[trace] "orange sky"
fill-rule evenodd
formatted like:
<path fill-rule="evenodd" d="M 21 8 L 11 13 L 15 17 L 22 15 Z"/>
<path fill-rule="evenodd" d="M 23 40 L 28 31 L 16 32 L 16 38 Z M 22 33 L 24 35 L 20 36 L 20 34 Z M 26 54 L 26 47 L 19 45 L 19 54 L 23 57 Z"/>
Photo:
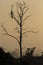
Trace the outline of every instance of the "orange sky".
<path fill-rule="evenodd" d="M 30 33 L 26 34 L 29 36 L 27 37 L 24 36 L 22 45 L 24 49 L 25 48 L 30 47 L 35 47 L 33 46 L 37 47 L 37 49 L 43 50 L 43 0 L 25 0 L 27 4 L 28 2 L 29 6 L 29 9 L 30 7 L 29 14 L 31 14 L 31 17 L 26 20 L 27 21 L 24 26 L 24 28 L 28 28 L 29 31 L 30 29 L 35 31 L 39 30 L 39 33 L 34 34 L 36 33 Z M 14 39 L 10 37 L 6 36 L 3 36 L 4 31 L 3 30 L 1 27 L 1 24 L 5 24 L 4 25 L 7 29 L 9 33 L 13 34 L 14 36 L 18 34 L 16 32 L 15 34 L 14 28 L 15 28 L 17 24 L 16 24 L 15 20 L 12 20 L 9 15 L 10 14 L 11 4 L 15 5 L 14 6 L 14 12 L 16 15 L 16 4 L 17 0 L 0 0 L 0 46 L 1 46 L 9 51 L 11 51 L 15 49 L 15 48 L 19 48 L 18 42 Z M 26 15 L 27 15 L 27 14 L 26 13 Z"/>

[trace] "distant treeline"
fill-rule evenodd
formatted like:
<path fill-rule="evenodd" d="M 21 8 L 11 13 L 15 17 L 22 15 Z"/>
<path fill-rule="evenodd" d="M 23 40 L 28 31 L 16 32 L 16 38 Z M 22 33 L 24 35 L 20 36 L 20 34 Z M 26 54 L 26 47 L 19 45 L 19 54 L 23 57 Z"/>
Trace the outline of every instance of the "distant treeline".
<path fill-rule="evenodd" d="M 8 51 L 7 53 L 3 50 L 4 49 L 0 47 L 0 65 L 43 65 L 43 52 L 41 56 L 33 56 L 33 54 L 36 48 L 34 46 L 30 51 L 30 47 L 29 49 L 28 47 L 25 55 L 24 57 L 23 55 L 22 62 L 20 62 L 20 58 L 16 58 L 12 57 L 12 56 Z"/>

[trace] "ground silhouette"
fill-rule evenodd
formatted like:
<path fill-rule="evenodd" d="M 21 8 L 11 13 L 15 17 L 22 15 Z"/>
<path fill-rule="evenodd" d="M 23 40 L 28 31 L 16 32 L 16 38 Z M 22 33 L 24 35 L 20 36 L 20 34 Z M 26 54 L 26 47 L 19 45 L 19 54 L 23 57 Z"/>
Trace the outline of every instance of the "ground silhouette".
<path fill-rule="evenodd" d="M 12 55 L 8 52 L 6 53 L 3 48 L 0 47 L 0 65 L 43 65 L 43 51 L 41 56 L 33 56 L 33 54 L 36 48 L 34 46 L 30 51 L 30 48 L 27 48 L 27 50 L 25 56 L 23 56 L 21 64 L 20 62 L 20 58 L 16 58 L 12 57 Z"/>

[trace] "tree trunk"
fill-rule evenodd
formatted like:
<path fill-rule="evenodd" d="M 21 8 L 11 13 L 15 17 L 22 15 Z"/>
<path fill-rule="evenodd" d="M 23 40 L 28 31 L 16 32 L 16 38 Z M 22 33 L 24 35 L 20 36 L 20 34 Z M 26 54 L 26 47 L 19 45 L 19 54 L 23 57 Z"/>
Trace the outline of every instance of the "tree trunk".
<path fill-rule="evenodd" d="M 20 62 L 22 62 L 22 45 L 20 40 Z"/>
<path fill-rule="evenodd" d="M 20 62 L 22 62 L 22 19 L 20 19 Z"/>

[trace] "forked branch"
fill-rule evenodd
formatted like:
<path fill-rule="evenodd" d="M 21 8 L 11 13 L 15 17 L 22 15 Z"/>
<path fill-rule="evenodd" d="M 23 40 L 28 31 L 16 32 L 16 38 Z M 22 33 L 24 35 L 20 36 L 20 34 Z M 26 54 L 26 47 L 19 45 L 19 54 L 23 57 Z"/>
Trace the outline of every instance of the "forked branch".
<path fill-rule="evenodd" d="M 18 38 L 17 38 L 14 36 L 8 33 L 6 29 L 2 24 L 1 26 L 5 32 L 4 36 L 5 35 L 7 35 L 17 40 L 20 45 Z"/>
<path fill-rule="evenodd" d="M 17 20 L 15 16 L 14 17 L 15 21 L 19 24 L 17 25 L 20 25 L 18 20 Z"/>

